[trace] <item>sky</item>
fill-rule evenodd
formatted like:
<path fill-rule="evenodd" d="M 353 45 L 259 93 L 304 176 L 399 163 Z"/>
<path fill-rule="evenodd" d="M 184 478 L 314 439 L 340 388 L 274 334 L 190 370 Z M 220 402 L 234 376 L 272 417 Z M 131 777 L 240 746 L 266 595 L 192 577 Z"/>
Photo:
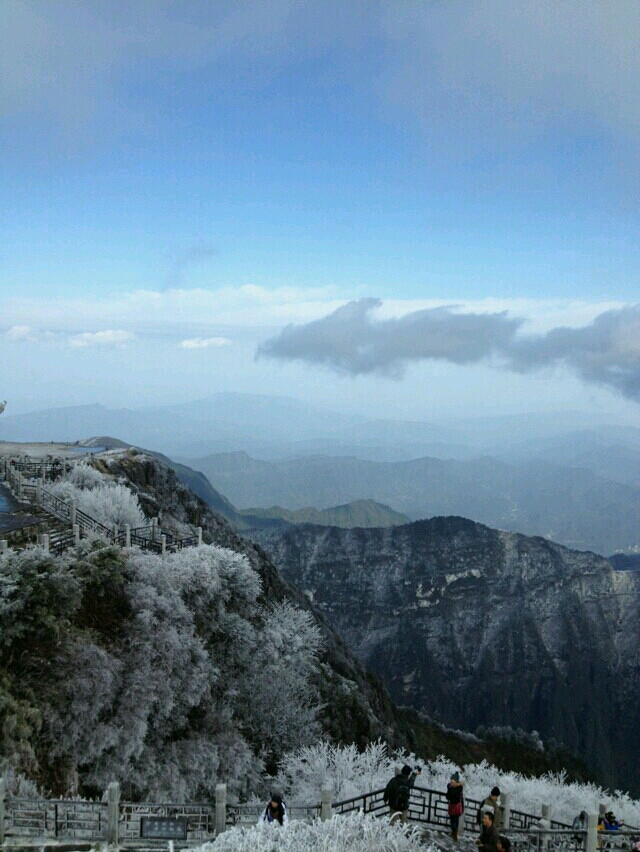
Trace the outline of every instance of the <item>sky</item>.
<path fill-rule="evenodd" d="M 7 399 L 7 413 L 85 403 L 132 407 L 203 398 L 218 391 L 279 394 L 354 413 L 422 420 L 526 411 L 577 410 L 640 426 L 640 11 L 634 2 L 457 0 L 205 2 L 5 1 L 0 6 L 0 226 L 0 400 Z"/>

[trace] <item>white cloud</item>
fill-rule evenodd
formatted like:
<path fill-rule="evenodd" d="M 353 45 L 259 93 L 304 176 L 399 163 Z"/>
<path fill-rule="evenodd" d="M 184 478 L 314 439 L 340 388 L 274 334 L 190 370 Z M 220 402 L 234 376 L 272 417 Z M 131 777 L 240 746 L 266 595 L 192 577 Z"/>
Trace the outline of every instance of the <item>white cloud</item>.
<path fill-rule="evenodd" d="M 205 338 L 197 337 L 183 340 L 179 343 L 179 348 L 186 349 L 204 349 L 218 347 L 222 347 L 230 345 L 231 341 L 227 338 L 223 337 L 215 337 Z"/>
<path fill-rule="evenodd" d="M 29 325 L 14 325 L 6 331 L 5 335 L 8 340 L 18 342 L 20 341 L 33 342 L 37 339 L 34 331 Z"/>
<path fill-rule="evenodd" d="M 134 338 L 133 334 L 129 332 L 121 330 L 109 330 L 94 332 L 85 332 L 72 336 L 69 340 L 70 346 L 74 348 L 102 347 L 119 348 L 124 346 L 131 342 Z"/>

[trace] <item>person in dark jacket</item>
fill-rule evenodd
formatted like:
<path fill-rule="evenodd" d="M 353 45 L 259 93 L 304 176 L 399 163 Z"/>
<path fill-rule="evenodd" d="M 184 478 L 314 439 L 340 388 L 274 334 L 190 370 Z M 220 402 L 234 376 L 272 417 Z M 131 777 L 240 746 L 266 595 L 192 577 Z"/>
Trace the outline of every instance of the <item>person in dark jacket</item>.
<path fill-rule="evenodd" d="M 506 836 L 500 835 L 498 841 L 497 852 L 511 852 L 511 844 L 510 840 Z"/>
<path fill-rule="evenodd" d="M 458 840 L 458 834 L 460 818 L 464 811 L 464 806 L 463 785 L 460 778 L 459 772 L 455 771 L 451 776 L 447 786 L 446 796 L 448 804 L 448 813 L 450 822 L 452 838 L 456 841 Z"/>
<path fill-rule="evenodd" d="M 494 814 L 488 810 L 483 812 L 481 833 L 479 837 L 475 842 L 481 852 L 497 852 L 499 837 L 498 832 L 494 824 Z"/>
<path fill-rule="evenodd" d="M 414 784 L 417 776 L 422 771 L 418 768 L 412 771 L 410 766 L 404 765 L 400 773 L 396 774 L 387 784 L 383 796 L 383 800 L 389 807 L 392 815 L 391 825 L 401 819 L 403 823 L 408 821 L 409 807 L 410 791 Z"/>

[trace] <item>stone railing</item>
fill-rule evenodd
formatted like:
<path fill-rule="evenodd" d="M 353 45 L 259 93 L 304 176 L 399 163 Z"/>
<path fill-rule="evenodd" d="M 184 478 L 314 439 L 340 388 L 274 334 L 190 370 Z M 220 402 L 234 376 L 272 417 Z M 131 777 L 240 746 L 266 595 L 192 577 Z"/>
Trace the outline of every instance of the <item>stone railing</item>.
<path fill-rule="evenodd" d="M 255 825 L 265 805 L 259 804 L 233 804 L 228 802 L 226 783 L 217 784 L 213 801 L 204 803 L 121 802 L 118 782 L 110 783 L 101 801 L 15 797 L 8 794 L 5 781 L 0 777 L 0 847 L 8 841 L 14 845 L 21 838 L 42 840 L 48 838 L 90 841 L 103 841 L 115 846 L 144 838 L 146 847 L 169 840 L 180 847 L 212 839 L 227 828 L 238 825 Z M 508 836 L 516 852 L 597 852 L 598 848 L 629 849 L 640 834 L 639 828 L 601 834 L 597 832 L 598 814 L 588 814 L 586 830 L 576 830 L 563 823 L 550 820 L 550 806 L 542 805 L 542 815 L 511 810 L 509 793 L 501 796 L 504 823 L 499 832 Z M 355 811 L 387 818 L 389 811 L 382 798 L 383 789 L 333 803 L 330 788 L 323 788 L 318 803 L 288 805 L 289 819 L 329 819 L 335 814 L 347 814 Z M 442 791 L 413 787 L 408 819 L 444 833 L 449 831 L 445 795 Z M 479 833 L 474 817 L 480 802 L 465 798 L 465 815 L 470 816 L 463 830 L 470 835 Z M 512 825 L 511 815 L 517 816 Z"/>

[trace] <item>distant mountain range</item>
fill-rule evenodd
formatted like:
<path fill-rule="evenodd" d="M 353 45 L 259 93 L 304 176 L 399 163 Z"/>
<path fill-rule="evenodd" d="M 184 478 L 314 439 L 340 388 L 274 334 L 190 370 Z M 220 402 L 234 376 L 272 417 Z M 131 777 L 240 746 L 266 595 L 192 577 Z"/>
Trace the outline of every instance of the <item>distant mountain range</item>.
<path fill-rule="evenodd" d="M 640 503 L 640 487 L 605 479 L 586 469 L 539 461 L 517 466 L 488 457 L 464 461 L 423 458 L 402 462 L 382 463 L 354 458 L 318 456 L 266 461 L 253 458 L 244 453 L 231 453 L 190 460 L 189 465 L 200 470 L 236 507 L 280 505 L 294 511 L 312 505 L 320 509 L 366 499 L 375 500 L 412 519 L 459 514 L 501 529 L 538 535 L 581 550 L 592 550 L 603 555 L 630 550 L 640 543 L 637 508 Z"/>
<path fill-rule="evenodd" d="M 639 543 L 637 508 L 640 495 L 640 429 L 597 421 L 597 415 L 582 412 L 469 418 L 446 425 L 394 420 L 375 420 L 316 408 L 290 398 L 220 392 L 200 401 L 138 409 L 109 409 L 100 405 L 79 406 L 12 415 L 10 403 L 0 419 L 0 441 L 78 441 L 93 435 L 117 435 L 126 444 L 155 448 L 164 455 L 205 475 L 184 472 L 195 491 L 238 526 L 303 520 L 341 525 L 385 525 L 442 514 L 463 515 L 499 528 L 541 535 L 566 545 L 607 555 L 616 551 L 631 552 Z M 363 501 L 385 505 L 374 512 L 349 509 L 327 516 L 327 510 Z"/>
<path fill-rule="evenodd" d="M 603 422 L 593 413 L 534 413 L 508 416 L 472 417 L 443 424 L 393 419 L 375 419 L 318 408 L 288 397 L 234 393 L 217 393 L 198 401 L 132 409 L 112 409 L 99 404 L 75 406 L 12 414 L 10 401 L 0 420 L 0 441 L 76 441 L 96 435 L 116 435 L 128 444 L 151 447 L 179 461 L 218 453 L 242 451 L 256 458 L 271 459 L 314 455 L 349 456 L 378 461 L 405 461 L 422 457 L 465 460 L 487 455 L 514 464 L 541 458 L 568 466 L 583 466 L 609 479 L 637 484 L 640 476 L 640 429 Z"/>

